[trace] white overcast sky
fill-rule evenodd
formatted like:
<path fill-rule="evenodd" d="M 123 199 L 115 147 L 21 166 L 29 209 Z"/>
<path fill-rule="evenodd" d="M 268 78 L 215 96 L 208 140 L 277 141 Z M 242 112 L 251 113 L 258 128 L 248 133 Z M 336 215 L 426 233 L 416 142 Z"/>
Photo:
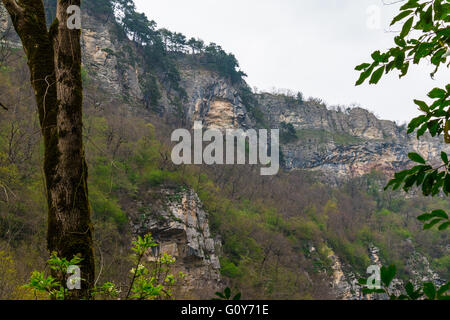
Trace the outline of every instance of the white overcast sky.
<path fill-rule="evenodd" d="M 420 113 L 412 102 L 413 98 L 424 99 L 427 92 L 436 86 L 442 86 L 450 82 L 448 69 L 442 70 L 433 80 L 428 77 L 433 68 L 426 63 L 420 66 L 412 66 L 407 77 L 399 80 L 397 75 L 393 74 L 384 79 L 377 85 L 353 86 L 359 75 L 354 69 L 357 64 L 370 61 L 370 55 L 374 50 L 389 48 L 393 43 L 394 31 L 400 28 L 389 29 L 389 23 L 398 10 L 398 6 L 384 6 L 381 0 L 135 0 L 138 11 L 146 13 L 149 18 L 155 20 L 160 28 L 164 27 L 184 34 L 188 37 L 198 37 L 208 42 L 214 42 L 222 46 L 226 51 L 234 53 L 239 61 L 242 70 L 248 74 L 247 82 L 260 90 L 269 90 L 273 87 L 303 92 L 305 96 L 322 98 L 328 105 L 348 105 L 356 103 L 373 112 L 382 119 L 394 120 L 403 123 Z"/>

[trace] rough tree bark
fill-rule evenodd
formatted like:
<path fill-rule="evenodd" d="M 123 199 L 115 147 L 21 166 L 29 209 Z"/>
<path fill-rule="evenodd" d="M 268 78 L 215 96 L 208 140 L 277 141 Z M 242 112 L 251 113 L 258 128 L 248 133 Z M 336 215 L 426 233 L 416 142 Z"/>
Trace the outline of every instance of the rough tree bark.
<path fill-rule="evenodd" d="M 71 5 L 80 6 L 80 0 L 58 0 L 57 16 L 51 27 L 47 30 L 43 0 L 2 0 L 11 17 L 15 29 L 21 39 L 28 62 L 31 76 L 31 83 L 34 90 L 45 147 L 44 170 L 45 174 L 48 209 L 48 230 L 47 239 L 49 252 L 56 251 L 59 256 L 69 259 L 78 254 L 84 259 L 81 265 L 82 290 L 71 291 L 71 298 L 89 298 L 89 290 L 94 284 L 95 268 L 92 238 L 91 212 L 88 199 L 87 175 L 88 175 L 82 138 L 82 95 L 80 30 L 67 28 L 67 8 Z"/>

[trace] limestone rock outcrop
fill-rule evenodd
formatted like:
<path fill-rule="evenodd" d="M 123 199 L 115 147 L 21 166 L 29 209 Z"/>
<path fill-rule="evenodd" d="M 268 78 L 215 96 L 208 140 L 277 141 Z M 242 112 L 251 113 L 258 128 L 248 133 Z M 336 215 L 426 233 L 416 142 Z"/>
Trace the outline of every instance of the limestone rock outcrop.
<path fill-rule="evenodd" d="M 184 291 L 195 296 L 203 295 L 209 293 L 208 297 L 213 296 L 213 292 L 218 291 L 222 285 L 219 271 L 220 267 L 219 256 L 221 249 L 221 243 L 219 239 L 214 239 L 210 233 L 208 215 L 196 193 L 191 190 L 181 188 L 177 189 L 152 189 L 142 195 L 140 199 L 127 205 L 131 223 L 132 232 L 136 235 L 144 235 L 150 232 L 159 245 L 158 250 L 176 258 L 175 271 L 186 274 L 186 281 Z"/>

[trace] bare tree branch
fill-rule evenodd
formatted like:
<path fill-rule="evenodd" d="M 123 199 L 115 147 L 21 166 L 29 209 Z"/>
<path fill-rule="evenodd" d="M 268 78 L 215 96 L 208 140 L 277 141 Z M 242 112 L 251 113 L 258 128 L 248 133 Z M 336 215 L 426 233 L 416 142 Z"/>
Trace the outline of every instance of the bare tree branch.
<path fill-rule="evenodd" d="M 0 102 L 0 107 L 7 111 L 10 110 Z"/>

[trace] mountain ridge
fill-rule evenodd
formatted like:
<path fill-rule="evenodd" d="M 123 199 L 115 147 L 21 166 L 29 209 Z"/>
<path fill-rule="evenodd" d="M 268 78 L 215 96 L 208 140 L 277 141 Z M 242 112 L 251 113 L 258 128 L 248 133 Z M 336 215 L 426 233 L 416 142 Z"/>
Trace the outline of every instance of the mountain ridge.
<path fill-rule="evenodd" d="M 330 109 L 318 99 L 311 98 L 306 101 L 298 101 L 294 96 L 266 93 L 253 93 L 245 80 L 233 82 L 214 71 L 198 64 L 198 55 L 176 52 L 172 53 L 179 72 L 179 90 L 174 89 L 161 74 L 157 74 L 157 84 L 160 96 L 156 105 L 150 108 L 170 124 L 191 128 L 194 121 L 203 121 L 205 127 L 226 128 L 252 128 L 263 127 L 285 131 L 286 125 L 292 126 L 296 133 L 293 140 L 282 144 L 281 149 L 285 169 L 307 169 L 324 172 L 330 177 L 329 181 L 337 182 L 369 173 L 374 169 L 383 171 L 390 175 L 409 165 L 408 152 L 419 152 L 426 159 L 436 159 L 441 151 L 448 149 L 444 143 L 427 135 L 418 141 L 413 135 L 406 135 L 406 129 L 392 121 L 378 119 L 373 113 L 359 107 L 338 111 Z M 142 80 L 146 67 L 141 54 L 142 48 L 130 39 L 121 39 L 125 44 L 119 44 L 114 30 L 116 27 L 113 21 L 100 25 L 93 16 L 85 15 L 82 40 L 84 56 L 84 63 L 90 75 L 106 83 L 106 89 L 115 94 L 120 92 L 136 103 L 142 104 L 143 99 Z M 305 141 L 316 132 L 316 137 Z"/>

